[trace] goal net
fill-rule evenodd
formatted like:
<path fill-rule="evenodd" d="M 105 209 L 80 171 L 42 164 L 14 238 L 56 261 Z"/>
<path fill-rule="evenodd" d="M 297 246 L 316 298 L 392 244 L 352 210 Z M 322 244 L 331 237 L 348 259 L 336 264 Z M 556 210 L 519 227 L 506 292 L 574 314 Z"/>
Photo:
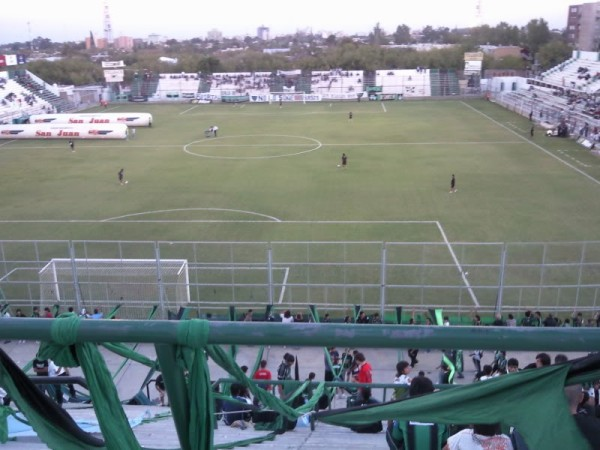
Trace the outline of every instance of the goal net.
<path fill-rule="evenodd" d="M 188 261 L 179 259 L 119 259 L 84 259 L 54 258 L 39 271 L 40 289 L 40 301 L 50 303 L 76 300 L 78 289 L 82 300 L 87 303 L 92 302 L 158 302 L 162 299 L 168 306 L 183 306 L 190 301 Z"/>

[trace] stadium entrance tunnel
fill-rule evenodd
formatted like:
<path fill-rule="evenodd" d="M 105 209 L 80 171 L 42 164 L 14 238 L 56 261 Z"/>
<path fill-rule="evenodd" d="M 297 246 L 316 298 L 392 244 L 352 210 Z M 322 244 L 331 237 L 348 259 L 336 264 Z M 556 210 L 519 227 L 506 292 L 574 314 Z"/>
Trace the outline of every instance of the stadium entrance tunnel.
<path fill-rule="evenodd" d="M 208 138 L 192 142 L 184 146 L 184 151 L 193 156 L 217 159 L 265 159 L 296 156 L 315 151 L 322 147 L 322 143 L 315 139 L 304 136 L 278 135 L 240 135 L 238 136 L 227 136 L 215 138 Z"/>

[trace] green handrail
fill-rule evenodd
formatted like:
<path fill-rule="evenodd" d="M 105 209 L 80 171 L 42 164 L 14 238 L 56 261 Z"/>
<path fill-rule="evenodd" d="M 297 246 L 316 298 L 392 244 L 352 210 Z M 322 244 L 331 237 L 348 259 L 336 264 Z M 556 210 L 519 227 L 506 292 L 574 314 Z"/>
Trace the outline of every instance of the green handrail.
<path fill-rule="evenodd" d="M 324 343 L 331 346 L 373 348 L 470 348 L 476 341 L 478 349 L 487 350 L 499 349 L 529 351 L 597 351 L 600 347 L 600 328 L 491 327 L 471 326 L 453 326 L 449 327 L 398 325 L 371 325 L 351 326 L 340 324 L 248 322 L 208 321 L 208 344 L 287 345 L 322 347 Z M 79 322 L 76 336 L 77 342 L 128 342 L 177 344 L 177 329 L 184 322 L 160 320 L 85 320 Z M 0 327 L 0 339 L 23 339 L 47 341 L 52 340 L 51 327 L 55 319 L 25 318 L 4 318 Z"/>

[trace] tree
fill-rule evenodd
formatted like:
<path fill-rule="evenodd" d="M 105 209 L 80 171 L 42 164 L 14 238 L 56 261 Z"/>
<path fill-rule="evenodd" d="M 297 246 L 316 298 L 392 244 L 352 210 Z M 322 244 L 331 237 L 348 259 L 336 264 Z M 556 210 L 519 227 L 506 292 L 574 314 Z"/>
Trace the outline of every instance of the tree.
<path fill-rule="evenodd" d="M 424 28 L 423 29 L 421 33 L 421 41 L 427 43 L 432 43 L 436 42 L 437 38 L 437 34 L 433 27 L 429 25 Z"/>
<path fill-rule="evenodd" d="M 327 46 L 332 47 L 336 45 L 336 37 L 333 33 L 326 38 L 325 42 Z"/>
<path fill-rule="evenodd" d="M 539 48 L 538 55 L 537 53 L 538 62 L 542 68 L 547 69 L 557 65 L 570 57 L 573 49 L 562 39 L 557 38 Z"/>
<path fill-rule="evenodd" d="M 395 44 L 408 44 L 412 42 L 411 30 L 407 25 L 403 24 L 398 26 L 393 36 Z"/>
<path fill-rule="evenodd" d="M 540 18 L 541 19 L 533 19 L 522 29 L 523 41 L 533 55 L 535 55 L 542 46 L 550 42 L 552 36 L 548 24 L 544 19 Z"/>

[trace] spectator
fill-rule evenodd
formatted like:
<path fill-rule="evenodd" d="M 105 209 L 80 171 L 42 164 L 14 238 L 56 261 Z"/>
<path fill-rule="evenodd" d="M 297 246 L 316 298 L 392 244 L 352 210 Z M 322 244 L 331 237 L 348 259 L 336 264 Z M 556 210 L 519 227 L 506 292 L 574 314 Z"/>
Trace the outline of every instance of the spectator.
<path fill-rule="evenodd" d="M 515 327 L 517 326 L 516 319 L 515 319 L 513 314 L 508 314 L 508 317 L 506 322 L 506 326 L 511 327 Z"/>
<path fill-rule="evenodd" d="M 555 356 L 554 363 L 556 364 L 560 364 L 564 363 L 568 361 L 568 357 L 564 354 L 560 353 L 556 355 Z"/>
<path fill-rule="evenodd" d="M 155 387 L 159 394 L 159 399 L 161 406 L 165 406 L 165 399 L 166 389 L 163 378 L 162 374 L 159 374 L 155 380 Z"/>
<path fill-rule="evenodd" d="M 388 422 L 386 437 L 390 450 L 403 449 L 408 450 L 431 449 L 440 449 L 445 443 L 447 439 L 447 426 L 440 424 L 396 420 Z M 433 381 L 424 376 L 418 376 L 412 380 L 409 390 L 409 397 L 416 397 L 434 392 Z"/>
<path fill-rule="evenodd" d="M 408 389 L 412 381 L 411 377 L 409 376 L 411 369 L 411 365 L 406 361 L 399 361 L 396 365 L 396 375 L 394 379 L 394 384 L 400 385 L 399 387 L 394 389 L 393 399 L 397 399 L 401 398 Z"/>
<path fill-rule="evenodd" d="M 355 356 L 355 360 L 357 364 L 358 373 L 354 376 L 353 381 L 357 383 L 366 384 L 372 383 L 372 367 L 370 363 L 366 361 L 364 354 L 359 351 Z M 370 388 L 361 386 L 358 390 L 359 398 L 365 399 L 370 398 Z"/>
<path fill-rule="evenodd" d="M 492 324 L 494 326 L 505 326 L 506 324 L 502 318 L 501 312 L 500 314 L 499 312 L 495 314 L 495 319 Z"/>
<path fill-rule="evenodd" d="M 292 323 L 294 322 L 294 318 L 290 310 L 286 310 L 284 313 L 280 314 L 281 319 L 282 323 Z"/>
<path fill-rule="evenodd" d="M 593 416 L 586 413 L 579 408 L 579 406 L 583 400 L 583 392 L 580 385 L 565 386 L 565 392 L 571 413 L 576 422 L 579 429 L 589 443 L 592 449 L 600 449 L 600 420 Z"/>
<path fill-rule="evenodd" d="M 278 369 L 277 375 L 277 379 L 281 381 L 292 380 L 291 373 L 291 368 L 295 361 L 294 356 L 288 353 L 285 353 Z M 280 397 L 284 398 L 285 388 L 282 384 L 278 385 L 278 389 Z"/>
<path fill-rule="evenodd" d="M 514 373 L 520 371 L 519 366 L 519 361 L 515 358 L 509 358 L 507 362 L 507 373 Z"/>
<path fill-rule="evenodd" d="M 310 372 L 306 381 L 308 381 L 309 382 L 307 386 L 304 391 L 303 395 L 305 396 L 306 400 L 310 400 L 311 399 L 313 395 L 314 385 L 312 384 L 316 377 L 316 375 L 314 372 Z"/>
<path fill-rule="evenodd" d="M 541 367 L 550 366 L 551 364 L 551 360 L 550 356 L 546 353 L 540 353 L 536 355 L 535 362 L 536 367 L 540 368 Z"/>
<path fill-rule="evenodd" d="M 525 313 L 525 315 L 522 319 L 521 322 L 521 326 L 535 326 L 534 323 L 534 318 L 531 311 L 529 310 L 528 309 Z"/>
<path fill-rule="evenodd" d="M 481 361 L 483 354 L 483 350 L 474 350 L 470 355 L 472 358 L 473 363 L 477 374 L 482 371 L 481 370 Z"/>
<path fill-rule="evenodd" d="M 233 401 L 224 400 L 222 405 L 223 417 L 224 423 L 229 426 L 237 428 L 245 429 L 248 427 L 251 416 L 251 410 L 250 406 L 243 406 L 248 403 L 246 397 L 243 396 L 244 388 L 243 386 L 237 383 L 233 383 L 230 388 L 231 397 Z"/>
<path fill-rule="evenodd" d="M 339 353 L 335 347 L 328 347 L 328 356 L 326 353 L 324 358 L 325 366 L 324 381 L 329 382 L 333 381 L 335 377 L 334 368 L 338 367 L 339 370 L 340 358 Z"/>
<path fill-rule="evenodd" d="M 253 375 L 252 379 L 259 380 L 271 380 L 272 376 L 271 371 L 266 368 L 267 364 L 267 360 L 262 359 L 260 362 L 259 367 Z M 271 386 L 268 384 L 259 384 L 260 387 L 266 390 L 270 390 Z"/>
<path fill-rule="evenodd" d="M 497 375 L 506 373 L 507 360 L 506 357 L 506 351 L 496 351 L 494 357 L 494 361 L 492 366 L 493 368 L 493 372 L 497 374 Z"/>
<path fill-rule="evenodd" d="M 493 376 L 493 369 L 491 365 L 487 364 L 483 366 L 483 370 L 476 375 L 476 381 L 484 381 L 492 378 Z"/>
<path fill-rule="evenodd" d="M 364 311 L 360 311 L 359 315 L 356 320 L 356 323 L 361 324 L 367 324 L 369 323 L 369 319 L 365 312 Z"/>
<path fill-rule="evenodd" d="M 543 326 L 546 327 L 554 327 L 558 326 L 558 324 L 556 320 L 550 312 L 545 319 L 543 321 Z"/>
<path fill-rule="evenodd" d="M 509 437 L 501 433 L 499 422 L 492 424 L 475 424 L 472 429 L 468 427 L 449 437 L 447 443 L 443 450 L 483 450 L 487 449 L 504 450 L 513 450 L 513 446 Z"/>

